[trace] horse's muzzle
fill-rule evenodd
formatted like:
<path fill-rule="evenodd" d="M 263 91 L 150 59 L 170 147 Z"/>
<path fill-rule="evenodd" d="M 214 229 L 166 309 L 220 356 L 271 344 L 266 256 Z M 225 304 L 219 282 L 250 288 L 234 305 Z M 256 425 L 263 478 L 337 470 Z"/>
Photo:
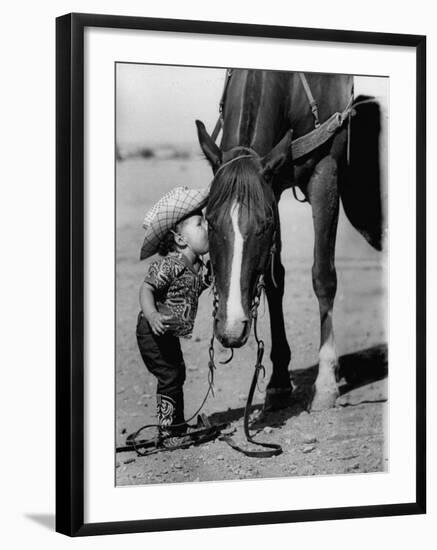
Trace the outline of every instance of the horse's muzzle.
<path fill-rule="evenodd" d="M 238 348 L 243 346 L 246 342 L 250 333 L 250 322 L 247 318 L 241 321 L 235 322 L 231 325 L 224 322 L 218 317 L 215 318 L 214 329 L 215 335 L 222 345 L 226 348 Z"/>

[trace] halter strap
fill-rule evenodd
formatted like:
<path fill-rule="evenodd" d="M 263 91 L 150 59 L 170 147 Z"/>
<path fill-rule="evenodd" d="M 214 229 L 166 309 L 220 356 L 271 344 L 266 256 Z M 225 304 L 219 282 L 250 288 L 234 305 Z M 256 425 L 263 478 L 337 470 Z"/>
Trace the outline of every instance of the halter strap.
<path fill-rule="evenodd" d="M 225 167 L 230 164 L 237 160 L 244 158 L 254 158 L 254 156 L 252 155 L 240 155 L 222 164 L 217 170 L 215 174 L 215 176 Z"/>
<path fill-rule="evenodd" d="M 239 155 L 220 165 L 215 174 L 215 176 L 225 167 L 235 161 L 239 160 L 243 158 L 253 158 L 260 159 L 259 155 L 256 151 L 249 147 L 243 146 L 236 146 L 225 152 L 228 153 L 239 150 L 245 151 L 249 154 L 243 154 Z"/>
<path fill-rule="evenodd" d="M 224 152 L 225 154 L 228 153 L 235 151 L 242 150 L 247 152 L 250 153 L 251 156 L 258 157 L 259 159 L 260 156 L 257 151 L 250 147 L 241 145 L 237 145 L 228 150 Z"/>

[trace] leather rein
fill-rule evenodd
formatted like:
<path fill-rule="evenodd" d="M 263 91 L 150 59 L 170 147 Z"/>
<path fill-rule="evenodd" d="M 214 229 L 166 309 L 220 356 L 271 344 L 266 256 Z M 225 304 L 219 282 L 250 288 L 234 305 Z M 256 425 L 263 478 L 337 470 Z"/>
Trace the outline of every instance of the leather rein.
<path fill-rule="evenodd" d="M 278 455 L 283 452 L 281 445 L 274 443 L 255 441 L 250 433 L 249 422 L 250 413 L 255 389 L 258 385 L 259 374 L 265 377 L 265 368 L 262 362 L 265 348 L 264 341 L 259 338 L 257 329 L 258 311 L 262 293 L 265 289 L 263 274 L 259 274 L 256 289 L 250 312 L 253 323 L 255 340 L 257 345 L 257 352 L 253 375 L 245 407 L 244 416 L 244 433 L 247 441 L 254 445 L 260 446 L 265 448 L 265 450 L 250 450 L 239 446 L 231 436 L 227 434 L 220 434 L 219 440 L 224 441 L 235 450 L 249 457 L 266 458 Z M 214 356 L 214 342 L 215 338 L 214 327 L 209 347 L 209 366 L 210 380 L 213 380 L 215 367 Z M 218 295 L 216 289 L 214 279 L 213 282 L 213 321 L 215 318 L 218 307 Z M 232 356 L 224 363 L 228 363 L 233 358 L 233 349 Z"/>

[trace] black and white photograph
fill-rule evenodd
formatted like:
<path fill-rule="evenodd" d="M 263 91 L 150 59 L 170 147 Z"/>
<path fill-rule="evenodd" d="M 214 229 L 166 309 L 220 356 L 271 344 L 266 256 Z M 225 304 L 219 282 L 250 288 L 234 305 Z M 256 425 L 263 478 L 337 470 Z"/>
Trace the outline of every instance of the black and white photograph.
<path fill-rule="evenodd" d="M 390 369 L 388 339 L 388 171 L 389 77 L 381 76 L 116 62 L 115 67 L 115 421 L 114 477 L 116 487 L 140 485 L 382 473 L 390 471 L 388 416 Z"/>
<path fill-rule="evenodd" d="M 437 30 L 429 2 L 421 0 L 401 6 L 393 0 L 360 2 L 314 0 L 310 3 L 270 2 L 127 1 L 61 0 L 55 3 L 9 2 L 3 10 L 2 105 L 2 363 L 2 547 L 8 548 L 72 549 L 118 549 L 124 545 L 164 550 L 301 548 L 322 550 L 432 547 L 437 534 L 437 477 L 429 473 L 437 459 L 437 433 L 431 422 L 437 415 L 437 348 L 433 346 L 437 297 L 437 219 L 436 124 L 432 124 L 437 92 Z"/>

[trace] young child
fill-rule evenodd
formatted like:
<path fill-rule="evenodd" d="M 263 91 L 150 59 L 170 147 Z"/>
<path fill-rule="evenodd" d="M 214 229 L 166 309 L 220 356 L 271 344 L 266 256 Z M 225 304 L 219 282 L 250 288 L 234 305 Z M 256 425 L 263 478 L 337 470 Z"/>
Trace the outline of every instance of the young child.
<path fill-rule="evenodd" d="M 148 271 L 140 290 L 140 302 L 141 310 L 138 317 L 136 333 L 140 353 L 147 368 L 157 379 L 157 412 L 160 440 L 165 447 L 173 447 L 184 443 L 187 438 L 182 437 L 187 428 L 184 418 L 184 406 L 183 387 L 186 371 L 179 338 L 190 338 L 196 316 L 199 296 L 207 286 L 207 276 L 201 256 L 208 252 L 207 226 L 201 210 L 206 203 L 207 191 L 178 187 L 165 195 L 146 215 L 143 225 L 146 231 L 144 242 L 141 251 L 141 260 L 149 257 L 159 251 L 160 256 L 150 264 Z M 175 424 L 183 426 L 171 430 L 164 428 Z"/>

